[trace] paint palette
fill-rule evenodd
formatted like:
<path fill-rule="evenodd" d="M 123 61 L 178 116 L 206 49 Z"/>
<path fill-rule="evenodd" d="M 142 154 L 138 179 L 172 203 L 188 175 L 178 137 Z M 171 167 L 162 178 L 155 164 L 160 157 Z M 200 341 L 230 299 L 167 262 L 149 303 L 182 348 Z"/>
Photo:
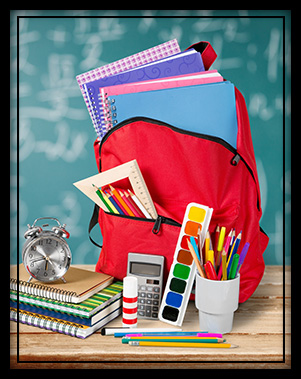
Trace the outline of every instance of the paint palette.
<path fill-rule="evenodd" d="M 196 203 L 190 203 L 187 206 L 175 251 L 173 262 L 170 269 L 169 275 L 161 303 L 159 314 L 159 319 L 164 322 L 174 325 L 181 326 L 184 318 L 196 272 L 196 267 L 191 254 L 189 250 L 187 242 L 191 236 L 194 237 L 197 244 L 198 230 L 200 227 L 201 233 L 201 240 L 203 245 L 212 215 L 213 209 Z"/>

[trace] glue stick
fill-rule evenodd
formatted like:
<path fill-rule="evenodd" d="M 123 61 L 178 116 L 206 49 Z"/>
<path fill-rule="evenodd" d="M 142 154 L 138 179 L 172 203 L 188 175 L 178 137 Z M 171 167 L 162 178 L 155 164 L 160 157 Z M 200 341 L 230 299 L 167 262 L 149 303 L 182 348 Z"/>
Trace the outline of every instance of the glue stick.
<path fill-rule="evenodd" d="M 137 289 L 138 285 L 137 278 L 133 276 L 128 276 L 123 279 L 123 318 L 122 322 L 124 327 L 133 327 L 133 328 L 137 326 L 137 307 L 138 293 Z"/>

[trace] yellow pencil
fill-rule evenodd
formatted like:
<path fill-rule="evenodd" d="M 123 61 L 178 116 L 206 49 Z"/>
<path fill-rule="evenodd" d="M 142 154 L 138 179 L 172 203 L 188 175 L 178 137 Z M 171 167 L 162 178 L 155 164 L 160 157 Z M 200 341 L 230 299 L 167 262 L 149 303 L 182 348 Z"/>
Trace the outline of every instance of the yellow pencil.
<path fill-rule="evenodd" d="M 186 342 L 188 343 L 182 342 L 163 342 L 143 341 L 129 341 L 129 345 L 136 346 L 155 346 L 160 347 L 158 346 L 165 347 L 186 347 L 207 348 L 235 348 L 239 346 L 227 343 L 192 343 Z"/>
<path fill-rule="evenodd" d="M 116 208 L 110 200 L 107 194 L 106 194 L 102 191 L 100 191 L 102 194 L 105 200 L 109 205 L 111 209 L 112 209 L 115 214 L 120 214 Z"/>
<path fill-rule="evenodd" d="M 227 280 L 227 268 L 226 266 L 227 254 L 225 250 L 226 249 L 223 249 L 222 256 L 222 280 Z"/>

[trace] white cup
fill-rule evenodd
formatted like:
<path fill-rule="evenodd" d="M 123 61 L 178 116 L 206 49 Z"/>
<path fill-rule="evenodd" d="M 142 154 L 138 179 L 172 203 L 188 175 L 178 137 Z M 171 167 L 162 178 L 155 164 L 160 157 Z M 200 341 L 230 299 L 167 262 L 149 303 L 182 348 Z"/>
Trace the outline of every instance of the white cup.
<path fill-rule="evenodd" d="M 203 330 L 214 333 L 229 333 L 232 329 L 234 313 L 238 307 L 240 277 L 239 273 L 235 279 L 225 281 L 211 280 L 202 278 L 197 271 L 196 278 L 195 304 L 199 311 L 199 318 L 200 330 Z"/>

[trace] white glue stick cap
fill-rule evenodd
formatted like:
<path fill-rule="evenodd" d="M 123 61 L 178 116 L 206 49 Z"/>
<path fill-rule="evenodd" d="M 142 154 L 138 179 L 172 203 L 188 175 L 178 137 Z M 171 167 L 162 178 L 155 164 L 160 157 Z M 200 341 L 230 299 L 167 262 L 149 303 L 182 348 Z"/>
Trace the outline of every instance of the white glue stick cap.
<path fill-rule="evenodd" d="M 138 283 L 137 278 L 133 276 L 128 276 L 123 279 L 123 296 L 127 298 L 131 298 L 139 296 L 138 295 L 138 290 L 137 292 Z"/>

